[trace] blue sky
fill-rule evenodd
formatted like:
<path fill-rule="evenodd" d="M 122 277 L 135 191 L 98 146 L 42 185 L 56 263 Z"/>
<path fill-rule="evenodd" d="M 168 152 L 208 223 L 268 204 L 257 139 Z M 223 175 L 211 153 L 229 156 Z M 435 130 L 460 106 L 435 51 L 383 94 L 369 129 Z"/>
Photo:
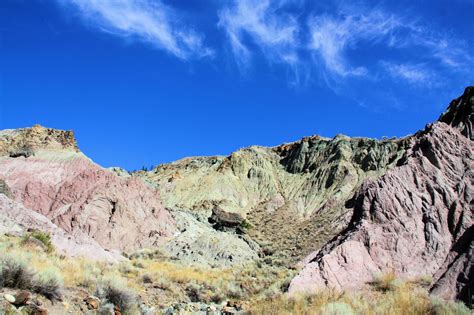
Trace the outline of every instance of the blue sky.
<path fill-rule="evenodd" d="M 81 149 L 94 160 L 104 166 L 120 166 L 131 169 L 172 161 L 186 156 L 224 154 L 254 144 L 272 146 L 314 134 L 330 137 L 342 133 L 352 136 L 382 137 L 401 136 L 412 133 L 437 118 L 451 100 L 461 94 L 465 86 L 474 84 L 474 21 L 474 0 L 423 1 L 208 0 L 1 0 L 0 5 L 0 129 L 31 126 L 38 123 L 48 127 L 74 130 Z"/>

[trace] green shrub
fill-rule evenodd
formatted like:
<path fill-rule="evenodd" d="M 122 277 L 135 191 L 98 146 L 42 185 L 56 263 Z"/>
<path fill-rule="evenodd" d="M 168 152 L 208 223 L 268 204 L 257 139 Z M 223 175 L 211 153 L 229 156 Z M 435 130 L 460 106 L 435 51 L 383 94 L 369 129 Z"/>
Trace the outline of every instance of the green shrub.
<path fill-rule="evenodd" d="M 248 221 L 244 219 L 240 224 L 240 227 L 246 230 L 248 230 L 252 228 L 253 226 Z"/>
<path fill-rule="evenodd" d="M 30 238 L 33 238 L 39 241 L 45 246 L 46 250 L 48 253 L 52 253 L 54 251 L 54 247 L 51 240 L 51 236 L 49 233 L 40 231 L 32 231 L 34 232 L 27 233 L 23 238 L 22 243 L 26 243 Z"/>
<path fill-rule="evenodd" d="M 355 314 L 351 306 L 345 303 L 339 302 L 332 302 L 327 304 L 322 308 L 320 312 L 323 314 L 328 315 L 348 315 Z"/>
<path fill-rule="evenodd" d="M 116 307 L 118 307 L 122 314 L 131 314 L 135 311 L 137 307 L 137 303 L 135 295 L 123 288 L 127 286 L 116 279 L 110 279 L 105 281 L 99 285 L 97 290 L 96 295 L 107 303 L 113 304 Z"/>
<path fill-rule="evenodd" d="M 431 313 L 435 315 L 446 315 L 450 314 L 463 315 L 468 315 L 472 314 L 472 312 L 466 305 L 461 302 L 450 302 L 437 298 L 432 298 L 431 301 L 431 309 L 432 307 Z"/>
<path fill-rule="evenodd" d="M 0 257 L 0 287 L 6 287 L 16 289 L 30 289 L 33 287 L 35 274 L 33 270 L 28 267 L 26 261 L 19 258 L 8 255 Z"/>
<path fill-rule="evenodd" d="M 61 300 L 62 298 L 61 290 L 63 285 L 63 280 L 59 273 L 59 271 L 55 269 L 47 269 L 37 274 L 33 288 L 33 291 L 37 293 L 42 295 L 51 300 Z"/>
<path fill-rule="evenodd" d="M 433 282 L 433 277 L 429 275 L 425 275 L 421 276 L 413 282 L 416 284 L 420 286 L 429 288 L 430 286 Z"/>
<path fill-rule="evenodd" d="M 32 269 L 28 267 L 26 262 L 20 258 L 9 255 L 5 255 L 0 258 L 0 287 L 7 287 L 15 289 L 20 289 L 29 290 L 42 295 L 51 300 L 61 300 L 62 279 L 56 270 L 47 270 L 40 273 L 37 273 Z"/>

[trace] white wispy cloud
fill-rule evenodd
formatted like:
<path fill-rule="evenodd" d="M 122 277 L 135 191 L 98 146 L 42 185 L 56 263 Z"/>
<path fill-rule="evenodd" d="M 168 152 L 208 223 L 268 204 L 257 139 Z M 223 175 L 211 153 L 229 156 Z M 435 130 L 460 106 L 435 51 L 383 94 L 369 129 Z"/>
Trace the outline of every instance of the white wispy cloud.
<path fill-rule="evenodd" d="M 314 16 L 309 19 L 309 29 L 311 37 L 309 48 L 322 59 L 325 66 L 329 71 L 341 76 L 360 76 L 368 74 L 368 69 L 364 66 L 355 66 L 351 64 L 347 55 L 349 49 L 354 49 L 362 42 L 368 43 L 386 40 L 389 45 L 393 39 L 393 34 L 398 28 L 402 27 L 401 21 L 395 16 L 391 15 L 387 15 L 381 11 L 375 10 L 366 14 L 354 15 L 348 15 L 341 17 L 336 17 L 328 15 Z"/>
<path fill-rule="evenodd" d="M 401 78 L 409 83 L 414 84 L 433 85 L 437 79 L 435 73 L 424 64 L 395 63 L 391 62 L 381 62 L 382 65 L 388 73 L 390 75 L 395 78 Z"/>
<path fill-rule="evenodd" d="M 458 69 L 464 64 L 471 63 L 469 55 L 463 46 L 461 41 L 449 38 L 426 27 L 418 21 L 389 12 L 381 8 L 372 9 L 361 6 L 357 8 L 353 6 L 344 8 L 333 14 L 314 15 L 309 19 L 308 26 L 310 37 L 309 48 L 325 68 L 327 73 L 337 77 L 360 77 L 367 76 L 375 69 L 374 65 L 387 58 L 387 53 L 394 53 L 394 60 L 384 62 L 384 69 L 393 77 L 397 77 L 413 83 L 432 85 L 436 76 L 435 69 L 444 66 L 450 71 Z M 358 48 L 363 48 L 371 53 L 371 62 L 366 64 L 357 64 L 353 57 Z M 397 60 L 396 54 L 407 56 L 409 60 Z M 373 46 L 378 46 L 379 50 L 371 50 Z"/>
<path fill-rule="evenodd" d="M 200 57 L 212 55 L 213 51 L 205 46 L 203 42 L 203 36 L 190 28 L 181 21 L 173 9 L 165 5 L 159 0 L 57 0 L 62 4 L 75 9 L 79 11 L 83 18 L 93 26 L 98 28 L 103 31 L 120 36 L 135 38 L 164 50 L 182 59 L 187 59 L 191 57 Z"/>
<path fill-rule="evenodd" d="M 231 5 L 223 9 L 219 13 L 219 26 L 224 29 L 228 37 L 233 54 L 239 65 L 246 67 L 251 57 L 252 52 L 248 45 L 256 45 L 270 61 L 286 63 L 293 66 L 297 63 L 299 58 L 297 53 L 299 25 L 295 17 L 290 14 L 284 13 L 278 11 L 281 7 L 288 3 L 288 0 L 234 0 Z M 250 43 L 246 42 L 246 39 L 250 39 Z"/>
<path fill-rule="evenodd" d="M 470 56 L 468 47 L 460 40 L 441 32 L 437 32 L 435 26 L 428 27 L 419 20 L 380 5 L 374 8 L 364 4 L 364 0 L 351 5 L 346 2 L 335 1 L 337 8 L 326 3 L 312 12 L 307 12 L 308 0 L 228 0 L 220 2 L 221 9 L 217 11 L 219 29 L 223 30 L 234 59 L 243 71 L 248 68 L 254 54 L 259 51 L 271 64 L 282 64 L 286 66 L 289 83 L 298 85 L 303 80 L 308 81 L 311 73 L 319 73 L 328 84 L 337 85 L 344 79 L 355 78 L 369 80 L 380 76 L 380 71 L 384 71 L 383 77 L 399 78 L 419 86 L 433 84 L 435 79 L 441 77 L 437 71 L 456 71 L 463 68 L 471 69 L 474 62 Z M 215 52 L 204 43 L 204 35 L 187 24 L 184 17 L 162 0 L 55 0 L 76 11 L 93 27 L 118 36 L 136 39 L 164 50 L 177 57 L 185 60 L 207 56 L 214 56 Z M 370 58 L 363 54 L 371 53 Z M 361 56 L 359 50 L 364 51 Z"/>

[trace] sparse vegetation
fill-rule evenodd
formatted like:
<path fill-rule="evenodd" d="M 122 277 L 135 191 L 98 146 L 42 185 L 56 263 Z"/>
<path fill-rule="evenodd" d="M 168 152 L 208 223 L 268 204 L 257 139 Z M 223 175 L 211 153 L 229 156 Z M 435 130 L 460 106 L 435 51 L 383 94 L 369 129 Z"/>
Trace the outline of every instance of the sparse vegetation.
<path fill-rule="evenodd" d="M 104 301 L 113 305 L 119 309 L 122 314 L 132 314 L 137 307 L 137 303 L 136 298 L 133 293 L 127 290 L 127 284 L 121 280 L 116 278 L 111 278 L 103 281 L 97 288 L 96 295 Z"/>
<path fill-rule="evenodd" d="M 21 258 L 10 255 L 3 255 L 0 259 L 0 287 L 6 287 L 16 289 L 29 289 L 33 287 L 33 279 L 35 275 L 33 271 L 27 265 L 26 261 L 22 260 Z"/>
<path fill-rule="evenodd" d="M 51 269 L 42 271 L 38 273 L 27 265 L 26 261 L 19 257 L 15 257 L 11 255 L 3 255 L 0 260 L 0 287 L 6 287 L 16 289 L 22 289 L 31 291 L 42 295 L 51 300 L 61 300 L 61 290 L 63 283 L 62 279 L 58 272 L 58 271 Z"/>
<path fill-rule="evenodd" d="M 26 243 L 32 238 L 37 240 L 43 244 L 47 252 L 50 253 L 54 251 L 54 247 L 51 241 L 51 237 L 49 233 L 44 232 L 40 231 L 35 231 L 28 233 L 26 233 L 21 242 Z"/>
<path fill-rule="evenodd" d="M 376 291 L 377 290 L 383 292 L 389 291 L 395 289 L 395 287 L 399 284 L 394 271 L 390 272 L 376 276 L 374 280 L 370 283 Z"/>
<path fill-rule="evenodd" d="M 142 282 L 145 284 L 149 284 L 153 283 L 153 279 L 152 279 L 151 275 L 147 274 L 143 274 L 142 277 Z"/>
<path fill-rule="evenodd" d="M 253 227 L 248 220 L 245 219 L 241 222 L 240 227 L 243 228 L 244 230 L 248 230 L 252 228 Z"/>
<path fill-rule="evenodd" d="M 35 283 L 32 291 L 42 295 L 51 300 L 61 300 L 62 296 L 61 289 L 63 285 L 63 281 L 62 277 L 57 269 L 51 268 L 52 269 L 47 269 L 37 274 Z"/>
<path fill-rule="evenodd" d="M 327 291 L 311 296 L 301 296 L 293 298 L 284 295 L 280 295 L 258 301 L 252 304 L 250 310 L 251 314 L 259 315 L 302 314 L 300 315 L 321 314 L 330 315 L 363 314 L 375 315 L 376 314 L 420 314 L 446 315 L 451 314 L 471 314 L 469 310 L 464 304 L 451 302 L 441 302 L 430 297 L 427 291 L 411 285 L 406 282 L 392 290 L 381 292 L 368 289 L 357 292 L 347 293 L 340 293 Z"/>
<path fill-rule="evenodd" d="M 130 255 L 130 260 L 114 265 L 77 258 L 60 257 L 54 253 L 47 253 L 41 250 L 23 248 L 23 240 L 12 237 L 0 237 L 1 264 L 0 275 L 0 286 L 18 289 L 26 289 L 52 299 L 59 299 L 63 284 L 69 291 L 84 290 L 98 297 L 101 301 L 97 314 L 108 314 L 116 308 L 120 309 L 122 314 L 139 314 L 144 307 L 142 298 L 146 298 L 146 307 L 161 306 L 166 308 L 178 302 L 211 305 L 231 304 L 238 305 L 252 314 L 352 314 L 447 314 L 469 314 L 469 310 L 462 304 L 442 301 L 430 297 L 425 284 L 431 280 L 428 276 L 406 282 L 397 279 L 394 273 L 383 274 L 375 277 L 374 281 L 361 291 L 348 293 L 325 291 L 315 295 L 290 298 L 286 293 L 290 280 L 297 271 L 289 268 L 265 263 L 264 258 L 256 263 L 228 268 L 213 268 L 205 266 L 192 266 L 156 258 L 152 251 L 143 251 L 139 254 Z"/>

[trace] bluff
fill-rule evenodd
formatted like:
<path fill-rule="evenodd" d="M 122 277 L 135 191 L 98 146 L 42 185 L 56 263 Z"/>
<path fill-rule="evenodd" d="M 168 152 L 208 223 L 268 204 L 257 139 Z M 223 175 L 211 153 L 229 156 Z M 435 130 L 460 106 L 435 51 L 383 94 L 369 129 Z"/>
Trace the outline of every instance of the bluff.
<path fill-rule="evenodd" d="M 291 282 L 289 293 L 313 292 L 327 288 L 339 290 L 358 289 L 370 282 L 378 273 L 395 272 L 399 277 L 411 279 L 424 276 L 433 277 L 432 293 L 447 298 L 456 298 L 469 302 L 471 298 L 474 278 L 472 265 L 474 261 L 473 206 L 474 187 L 472 130 L 474 101 L 474 88 L 469 86 L 461 97 L 453 101 L 439 120 L 409 138 L 407 150 L 394 167 L 377 179 L 366 179 L 346 205 L 346 209 L 352 214 L 351 220 L 343 231 L 320 249 L 310 254 L 304 261 L 304 268 Z"/>
<path fill-rule="evenodd" d="M 206 221 L 211 217 L 213 208 L 218 207 L 226 212 L 238 214 L 244 218 L 251 228 L 247 229 L 248 234 L 268 251 L 287 261 L 296 261 L 312 250 L 318 248 L 335 236 L 350 219 L 344 205 L 366 178 L 378 178 L 395 165 L 405 152 L 408 143 L 406 139 L 392 139 L 380 140 L 361 138 L 350 138 L 339 134 L 332 139 L 313 136 L 295 142 L 274 147 L 253 146 L 239 150 L 226 157 L 222 156 L 186 158 L 169 164 L 160 165 L 149 172 L 139 172 L 138 176 L 143 177 L 157 188 L 166 207 L 190 212 Z"/>
<path fill-rule="evenodd" d="M 6 214 L 15 222 L 23 226 L 26 222 L 20 219 L 23 214 L 34 212 L 41 215 L 41 221 L 50 220 L 47 226 L 57 228 L 68 234 L 70 238 L 89 238 L 89 242 L 97 243 L 104 249 L 123 252 L 135 250 L 143 247 L 159 245 L 176 232 L 176 224 L 168 211 L 161 204 L 158 192 L 136 178 L 117 176 L 113 171 L 104 169 L 93 162 L 80 152 L 72 132 L 51 129 L 38 126 L 14 130 L 5 130 L 0 132 L 0 177 L 4 187 L 8 187 L 8 193 L 4 194 L 10 197 L 10 201 L 2 197 L 1 201 L 1 213 Z M 36 228 L 37 224 L 31 221 L 25 228 Z M 17 208 L 16 212 L 7 209 Z M 14 218 L 15 212 L 20 217 Z"/>
<path fill-rule="evenodd" d="M 80 151 L 72 131 L 57 130 L 38 126 L 30 128 L 0 131 L 0 232 L 22 234 L 31 229 L 38 229 L 51 233 L 54 245 L 66 254 L 115 261 L 122 259 L 121 253 L 131 254 L 144 249 L 160 250 L 171 258 L 179 259 L 189 262 L 224 265 L 256 260 L 259 252 L 258 245 L 244 236 L 217 231 L 206 222 L 200 222 L 193 214 L 174 209 L 165 209 L 162 204 L 159 192 L 140 178 L 118 168 L 105 169 L 93 162 Z"/>

